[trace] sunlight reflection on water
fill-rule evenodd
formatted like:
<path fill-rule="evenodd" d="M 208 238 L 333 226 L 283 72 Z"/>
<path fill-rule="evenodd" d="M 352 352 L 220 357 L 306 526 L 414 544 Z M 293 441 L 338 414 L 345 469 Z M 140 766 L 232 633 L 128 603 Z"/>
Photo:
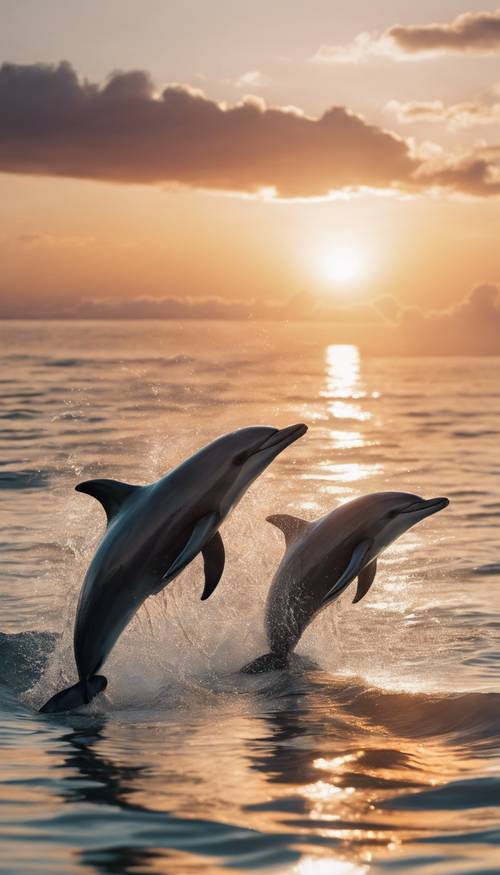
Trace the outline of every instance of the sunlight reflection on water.
<path fill-rule="evenodd" d="M 325 356 L 326 361 L 327 381 L 326 389 L 322 393 L 323 397 L 336 398 L 345 398 L 360 397 L 361 388 L 360 381 L 360 356 L 358 346 L 346 344 L 335 344 L 327 346 Z"/>
<path fill-rule="evenodd" d="M 341 449 L 359 448 L 365 445 L 365 441 L 360 431 L 343 431 L 329 430 L 329 436 L 334 447 Z"/>
<path fill-rule="evenodd" d="M 367 421 L 372 415 L 358 404 L 349 403 L 338 399 L 358 399 L 365 397 L 365 393 L 362 388 L 360 378 L 360 356 L 358 346 L 337 344 L 328 346 L 325 353 L 326 371 L 326 388 L 321 392 L 321 396 L 330 399 L 337 399 L 328 404 L 328 410 L 335 419 L 344 420 Z"/>
<path fill-rule="evenodd" d="M 349 861 L 317 858 L 305 857 L 293 870 L 296 875 L 367 875 L 369 868 L 367 865 L 353 863 Z"/>

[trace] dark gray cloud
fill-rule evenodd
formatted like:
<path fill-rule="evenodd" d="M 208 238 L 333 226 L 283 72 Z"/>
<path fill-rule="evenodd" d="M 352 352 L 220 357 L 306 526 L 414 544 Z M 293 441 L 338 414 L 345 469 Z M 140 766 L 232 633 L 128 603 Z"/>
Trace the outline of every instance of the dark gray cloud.
<path fill-rule="evenodd" d="M 229 109 L 184 86 L 169 86 L 157 95 L 149 75 L 140 71 L 114 73 L 102 87 L 79 79 L 68 62 L 57 66 L 4 64 L 0 69 L 0 171 L 65 176 L 132 183 L 169 184 L 253 193 L 270 187 L 282 196 L 320 196 L 339 188 L 367 186 L 385 187 L 406 182 L 417 165 L 404 139 L 370 124 L 342 107 L 332 107 L 316 120 L 284 109 L 269 108 L 255 97 Z"/>
<path fill-rule="evenodd" d="M 450 23 L 435 23 L 420 25 L 395 25 L 388 29 L 385 35 L 394 41 L 399 48 L 408 53 L 437 52 L 465 52 L 490 54 L 500 51 L 500 10 L 480 12 L 467 12 L 460 15 Z"/>
<path fill-rule="evenodd" d="M 413 60 L 447 54 L 460 54 L 489 55 L 498 53 L 500 49 L 500 10 L 481 12 L 467 12 L 460 15 L 451 22 L 416 25 L 407 25 L 395 24 L 381 34 L 366 32 L 358 33 L 349 44 L 322 45 L 311 59 L 313 62 L 325 64 L 359 64 L 367 61 L 384 59 L 396 61 Z"/>
<path fill-rule="evenodd" d="M 57 66 L 4 64 L 0 69 L 0 172 L 61 176 L 127 183 L 158 184 L 251 193 L 268 189 L 285 198 L 324 196 L 335 190 L 373 188 L 412 191 L 440 187 L 478 196 L 499 194 L 497 158 L 493 151 L 470 154 L 460 159 L 443 157 L 438 165 L 417 159 L 404 139 L 365 120 L 342 107 L 332 107 L 316 120 L 286 109 L 268 107 L 257 97 L 228 108 L 185 86 L 171 85 L 157 95 L 149 75 L 140 71 L 114 73 L 103 86 L 80 80 L 68 62 Z"/>

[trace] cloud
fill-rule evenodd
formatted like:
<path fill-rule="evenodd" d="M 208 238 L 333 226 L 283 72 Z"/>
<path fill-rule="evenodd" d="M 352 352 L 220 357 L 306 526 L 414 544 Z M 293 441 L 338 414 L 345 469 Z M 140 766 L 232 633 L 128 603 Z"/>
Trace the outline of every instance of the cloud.
<path fill-rule="evenodd" d="M 409 350 L 415 353 L 432 353 L 482 355 L 498 355 L 500 348 L 500 286 L 494 283 L 483 283 L 475 286 L 465 298 L 453 307 L 446 310 L 423 312 L 417 308 L 405 308 L 400 311 L 396 325 L 402 341 L 409 344 Z"/>
<path fill-rule="evenodd" d="M 318 63 L 337 64 L 359 64 L 374 58 L 384 58 L 397 61 L 414 60 L 439 55 L 464 53 L 478 55 L 490 55 L 498 53 L 500 49 L 500 10 L 488 12 L 468 12 L 460 15 L 449 23 L 435 23 L 420 25 L 393 25 L 382 34 L 363 32 L 357 35 L 351 43 L 344 45 L 322 45 L 311 60 Z"/>
<path fill-rule="evenodd" d="M 267 107 L 260 97 L 249 99 L 229 108 L 205 97 L 201 91 L 173 84 L 158 94 L 146 72 L 114 73 L 103 86 L 80 80 L 68 62 L 57 66 L 4 64 L 0 69 L 0 169 L 6 172 L 63 176 L 129 183 L 166 184 L 252 193 L 270 188 L 282 197 L 324 196 L 333 190 L 363 187 L 389 187 L 406 181 L 417 165 L 403 139 L 369 123 L 342 107 L 331 107 L 320 118 L 311 118 L 289 109 Z"/>
<path fill-rule="evenodd" d="M 238 77 L 234 83 L 235 87 L 240 88 L 264 88 L 269 86 L 271 82 L 269 77 L 256 70 L 252 70 L 245 73 Z"/>
<path fill-rule="evenodd" d="M 481 12 L 468 12 L 460 15 L 450 23 L 435 23 L 424 25 L 395 25 L 387 31 L 387 36 L 392 39 L 401 50 L 408 53 L 449 52 L 456 53 L 493 54 L 500 50 L 500 10 Z"/>
<path fill-rule="evenodd" d="M 454 306 L 446 309 L 425 311 L 417 307 L 403 307 L 390 295 L 363 304 L 339 306 L 303 293 L 281 301 L 230 299 L 215 297 L 155 297 L 143 295 L 133 298 L 88 298 L 69 304 L 41 301 L 37 302 L 28 313 L 19 301 L 8 302 L 5 296 L 0 315 L 4 318 L 41 318 L 125 320 L 221 320 L 283 322 L 297 323 L 306 322 L 331 326 L 330 342 L 356 343 L 365 353 L 386 355 L 498 355 L 500 348 L 500 286 L 495 283 L 481 283 Z"/>
<path fill-rule="evenodd" d="M 425 187 L 434 187 L 475 197 L 494 197 L 500 195 L 500 147 L 490 147 L 480 148 L 471 153 L 456 157 L 440 157 L 423 163 L 417 174 L 418 181 Z"/>
<path fill-rule="evenodd" d="M 420 121 L 445 123 L 452 129 L 487 124 L 498 124 L 500 120 L 500 102 L 488 103 L 477 101 L 471 101 L 448 105 L 439 100 L 433 101 L 417 101 L 403 102 L 392 100 L 386 104 L 385 109 L 395 114 L 401 123 L 411 123 Z"/>
<path fill-rule="evenodd" d="M 86 247 L 92 245 L 96 242 L 95 238 L 89 236 L 71 235 L 55 235 L 43 233 L 30 232 L 21 234 L 16 237 L 16 242 L 24 246 L 28 246 L 37 247 L 42 246 L 68 248 L 77 247 L 75 248 Z"/>
<path fill-rule="evenodd" d="M 149 76 L 142 71 L 116 72 L 102 86 L 79 79 L 71 66 L 65 61 L 58 66 L 4 64 L 0 69 L 0 172 L 49 175 L 115 182 L 187 187 L 273 197 L 307 199 L 369 190 L 416 192 L 439 187 L 478 196 L 498 195 L 496 154 L 474 153 L 464 157 L 448 156 L 438 167 L 418 156 L 414 145 L 340 106 L 333 106 L 315 119 L 292 107 L 268 107 L 260 97 L 248 97 L 231 108 L 209 99 L 200 90 L 184 85 L 172 84 L 158 94 Z"/>
<path fill-rule="evenodd" d="M 338 45 L 322 45 L 310 60 L 314 63 L 323 64 L 357 64 L 364 63 L 373 58 L 393 58 L 395 46 L 393 42 L 384 36 L 379 36 L 375 33 L 361 32 L 350 43 Z"/>
<path fill-rule="evenodd" d="M 231 299 L 214 296 L 203 297 L 177 296 L 156 297 L 143 295 L 132 298 L 83 298 L 74 304 L 61 307 L 60 304 L 45 306 L 43 312 L 44 318 L 109 319 L 227 320 L 292 321 L 311 321 L 326 320 L 340 322 L 348 321 L 362 324 L 383 321 L 387 319 L 375 303 L 353 305 L 344 307 L 324 302 L 303 292 L 281 301 L 260 299 Z"/>

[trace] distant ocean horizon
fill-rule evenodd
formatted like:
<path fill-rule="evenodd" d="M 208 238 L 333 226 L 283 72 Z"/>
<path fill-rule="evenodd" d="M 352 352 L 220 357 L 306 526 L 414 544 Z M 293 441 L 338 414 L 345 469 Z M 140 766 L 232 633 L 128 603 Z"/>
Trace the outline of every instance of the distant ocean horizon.
<path fill-rule="evenodd" d="M 270 343 L 282 344 L 288 340 L 294 347 L 303 343 L 307 346 L 331 343 L 356 347 L 363 355 L 371 357 L 434 358 L 500 358 L 500 335 L 496 344 L 494 333 L 483 345 L 481 332 L 474 331 L 471 338 L 450 335 L 443 329 L 443 334 L 439 330 L 427 331 L 425 325 L 420 326 L 413 337 L 391 322 L 384 323 L 378 322 L 368 323 L 328 320 L 300 319 L 255 319 L 203 318 L 197 315 L 179 319 L 162 316 L 155 318 L 139 318 L 132 315 L 118 319 L 114 316 L 97 318 L 68 316 L 54 318 L 43 316 L 34 318 L 0 317 L 0 342 L 6 329 L 9 333 L 17 324 L 22 331 L 22 327 L 41 326 L 50 333 L 50 326 L 110 326 L 123 327 L 126 334 L 134 331 L 136 325 L 146 332 L 151 328 L 155 335 L 160 325 L 175 327 L 181 337 L 184 333 L 183 326 L 191 326 L 194 335 L 197 325 L 210 325 L 215 331 L 219 327 L 224 338 L 231 342 L 228 330 L 234 325 L 238 333 L 244 325 L 249 335 L 265 338 Z M 496 324 L 490 325 L 490 331 L 496 332 Z"/>

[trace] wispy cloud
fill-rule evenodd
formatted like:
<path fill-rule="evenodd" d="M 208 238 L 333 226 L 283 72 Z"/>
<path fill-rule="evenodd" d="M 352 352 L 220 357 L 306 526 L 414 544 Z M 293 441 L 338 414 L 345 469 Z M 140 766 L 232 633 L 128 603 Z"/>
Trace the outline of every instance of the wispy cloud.
<path fill-rule="evenodd" d="M 407 25 L 395 24 L 381 34 L 365 32 L 358 34 L 350 43 L 342 45 L 322 45 L 311 60 L 318 63 L 335 64 L 359 64 L 375 58 L 383 58 L 396 61 L 417 60 L 439 55 L 454 54 L 491 55 L 500 51 L 500 10 L 480 12 L 467 12 L 447 23 L 433 23 L 418 25 Z"/>
<path fill-rule="evenodd" d="M 244 73 L 237 78 L 234 83 L 235 87 L 240 88 L 255 88 L 259 89 L 268 87 L 271 83 L 271 79 L 269 77 L 257 70 L 252 70 Z"/>
<path fill-rule="evenodd" d="M 470 101 L 453 104 L 446 104 L 442 101 L 416 101 L 402 102 L 395 100 L 390 100 L 384 109 L 395 114 L 400 123 L 410 123 L 422 121 L 444 123 L 453 128 L 471 127 L 476 125 L 497 124 L 500 120 L 500 102 L 489 104 L 479 101 Z"/>
<path fill-rule="evenodd" d="M 350 43 L 342 44 L 323 44 L 310 59 L 311 63 L 339 65 L 365 63 L 374 58 L 383 59 L 404 60 L 404 53 L 398 53 L 402 56 L 399 58 L 395 43 L 386 35 L 379 35 L 375 32 L 360 32 Z"/>
<path fill-rule="evenodd" d="M 90 236 L 70 235 L 56 235 L 44 233 L 32 232 L 28 232 L 16 236 L 16 242 L 24 246 L 41 247 L 45 246 L 50 247 L 73 248 L 78 248 L 90 246 L 96 242 L 95 238 Z"/>
<path fill-rule="evenodd" d="M 488 103 L 481 101 L 466 101 L 454 104 L 446 104 L 441 100 L 429 101 L 416 101 L 402 102 L 395 100 L 390 100 L 385 107 L 386 111 L 394 113 L 399 122 L 407 124 L 421 121 L 443 123 L 453 129 L 483 125 L 498 124 L 500 120 L 500 102 Z"/>

